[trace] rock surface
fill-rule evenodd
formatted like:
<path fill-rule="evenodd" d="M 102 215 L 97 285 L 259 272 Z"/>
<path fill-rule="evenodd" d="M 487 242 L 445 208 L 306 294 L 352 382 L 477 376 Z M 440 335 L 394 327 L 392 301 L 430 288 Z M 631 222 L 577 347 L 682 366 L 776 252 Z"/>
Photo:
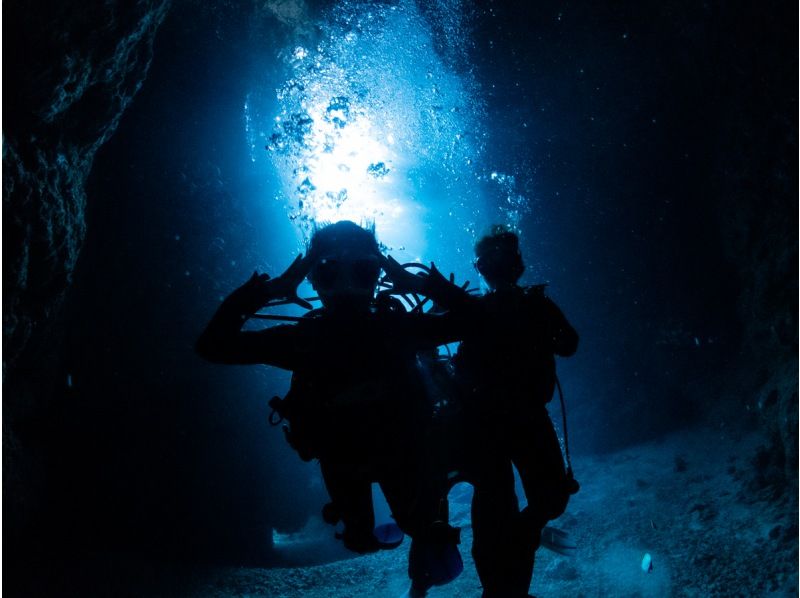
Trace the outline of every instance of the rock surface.
<path fill-rule="evenodd" d="M 110 2 L 64 3 L 11 1 L 4 4 L 4 59 L 3 180 L 3 482 L 9 534 L 27 534 L 30 525 L 40 520 L 53 481 L 46 472 L 40 437 L 50 432 L 38 423 L 53 403 L 60 335 L 54 326 L 86 234 L 86 194 L 84 186 L 97 150 L 109 139 L 145 78 L 152 58 L 154 38 L 168 11 L 170 0 L 141 0 L 137 2 Z"/>
<path fill-rule="evenodd" d="M 4 66 L 4 83 L 11 92 L 4 95 L 3 192 L 4 242 L 3 297 L 4 369 L 16 361 L 37 327 L 49 323 L 69 283 L 85 234 L 86 181 L 97 149 L 114 133 L 120 118 L 145 79 L 152 56 L 154 36 L 167 13 L 169 0 L 143 0 L 135 3 L 99 2 L 82 3 L 10 2 L 4 6 L 7 54 L 14 55 Z"/>
<path fill-rule="evenodd" d="M 796 489 L 798 478 L 798 352 L 798 302 L 797 169 L 797 95 L 778 92 L 787 85 L 787 76 L 797 83 L 797 57 L 787 49 L 792 42 L 785 35 L 779 12 L 749 5 L 746 9 L 748 19 L 736 21 L 730 11 L 723 11 L 724 26 L 743 43 L 716 49 L 710 60 L 732 60 L 737 69 L 719 81 L 712 91 L 723 111 L 725 127 L 720 130 L 716 144 L 714 186 L 718 201 L 719 226 L 731 261 L 737 265 L 738 311 L 742 326 L 739 368 L 732 368 L 733 396 L 739 392 L 743 402 L 751 402 L 754 394 L 756 410 L 779 459 L 774 465 L 781 469 L 789 486 Z M 748 43 L 758 43 L 758 58 L 753 60 L 752 51 L 744 49 Z M 785 56 L 794 56 L 790 64 L 783 61 Z M 754 85 L 742 85 L 741 81 L 752 81 Z"/>

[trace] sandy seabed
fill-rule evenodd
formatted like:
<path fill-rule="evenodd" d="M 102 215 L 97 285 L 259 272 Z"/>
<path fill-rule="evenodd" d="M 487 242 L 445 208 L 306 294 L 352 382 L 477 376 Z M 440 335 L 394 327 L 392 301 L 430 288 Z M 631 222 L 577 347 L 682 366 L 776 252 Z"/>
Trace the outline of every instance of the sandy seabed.
<path fill-rule="evenodd" d="M 698 597 L 723 596 L 778 597 L 798 595 L 798 539 L 796 493 L 769 500 L 770 489 L 755 485 L 753 459 L 761 439 L 755 434 L 738 435 L 721 430 L 704 429 L 673 434 L 661 440 L 601 456 L 573 456 L 573 464 L 583 489 L 572 499 L 566 513 L 552 525 L 567 531 L 578 547 L 570 557 L 540 549 L 530 592 L 538 597 L 654 597 L 677 596 Z M 408 586 L 406 571 L 407 540 L 398 549 L 354 558 L 338 553 L 339 560 L 315 566 L 291 566 L 266 569 L 232 568 L 214 570 L 186 591 L 186 596 L 224 598 L 242 597 L 319 598 L 400 596 Z M 462 526 L 463 574 L 452 583 L 431 590 L 430 597 L 480 597 L 480 587 L 470 555 L 471 537 L 468 514 L 469 489 L 458 486 L 451 495 L 452 522 Z M 295 545 L 285 547 L 287 563 L 298 558 L 302 552 L 333 550 L 330 558 L 337 558 L 335 550 L 299 536 Z M 652 570 L 646 573 L 641 566 L 645 552 L 652 556 Z"/>

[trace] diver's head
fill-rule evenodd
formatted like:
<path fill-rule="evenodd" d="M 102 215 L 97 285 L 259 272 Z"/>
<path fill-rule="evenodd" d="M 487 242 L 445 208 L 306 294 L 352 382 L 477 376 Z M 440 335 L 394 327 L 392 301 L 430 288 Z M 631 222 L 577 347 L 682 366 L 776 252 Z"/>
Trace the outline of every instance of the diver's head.
<path fill-rule="evenodd" d="M 381 268 L 381 253 L 373 230 L 365 229 L 350 221 L 341 221 L 316 229 L 311 238 L 308 254 L 313 262 L 308 277 L 324 306 L 329 309 L 355 311 L 367 308 L 373 299 Z"/>
<path fill-rule="evenodd" d="M 517 235 L 508 227 L 501 225 L 494 225 L 488 234 L 482 237 L 475 245 L 476 267 L 492 290 L 516 284 L 525 269 L 519 247 L 519 240 Z"/>

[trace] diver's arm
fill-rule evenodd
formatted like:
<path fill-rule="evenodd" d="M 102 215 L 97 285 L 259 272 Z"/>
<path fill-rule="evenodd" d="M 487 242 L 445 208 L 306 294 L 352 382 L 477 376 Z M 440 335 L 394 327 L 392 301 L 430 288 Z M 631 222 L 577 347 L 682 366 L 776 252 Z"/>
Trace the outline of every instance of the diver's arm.
<path fill-rule="evenodd" d="M 567 357 L 572 356 L 577 350 L 579 338 L 577 332 L 569 323 L 561 310 L 552 300 L 543 295 L 543 307 L 545 314 L 545 320 L 549 338 L 552 339 L 552 347 L 553 353 L 560 356 Z"/>
<path fill-rule="evenodd" d="M 240 364 L 266 364 L 288 369 L 294 369 L 295 341 L 294 326 L 289 325 L 277 326 L 260 331 L 242 331 L 241 329 L 250 314 L 246 313 L 235 296 L 231 295 L 221 305 L 197 341 L 195 348 L 198 354 L 205 359 L 214 363 L 235 365 Z"/>
<path fill-rule="evenodd" d="M 443 313 L 413 313 L 403 314 L 402 324 L 398 331 L 398 336 L 407 340 L 411 348 L 415 351 L 432 349 L 442 345 L 459 342 L 465 338 L 473 327 L 476 320 L 478 305 L 472 297 L 466 306 Z"/>
<path fill-rule="evenodd" d="M 468 311 L 477 307 L 477 298 L 470 295 L 465 289 L 452 282 L 453 274 L 448 281 L 432 263 L 429 275 L 423 278 L 422 285 L 421 294 L 429 298 L 437 305 L 449 311 Z"/>
<path fill-rule="evenodd" d="M 288 369 L 294 362 L 296 332 L 293 326 L 278 326 L 257 332 L 246 332 L 241 330 L 246 320 L 254 313 L 272 299 L 285 298 L 309 308 L 310 304 L 296 297 L 297 286 L 307 272 L 307 263 L 300 255 L 282 276 L 272 279 L 266 274 L 254 274 L 250 279 L 225 299 L 196 343 L 196 350 L 200 356 L 215 363 L 234 364 L 264 363 Z"/>
<path fill-rule="evenodd" d="M 250 351 L 243 351 L 240 346 L 239 336 L 245 334 L 240 331 L 247 317 L 235 304 L 229 296 L 218 309 L 198 339 L 195 345 L 195 350 L 203 359 L 216 363 L 233 364 L 258 363 L 250 354 Z"/>
<path fill-rule="evenodd" d="M 412 339 L 416 350 L 432 349 L 438 346 L 461 341 L 480 318 L 480 303 L 477 297 L 468 294 L 464 289 L 445 279 L 435 268 L 431 268 L 431 274 L 423 278 L 419 294 L 429 298 L 435 303 L 434 313 L 424 313 L 410 314 L 408 321 L 408 338 Z"/>
<path fill-rule="evenodd" d="M 447 311 L 443 313 L 419 313 L 405 314 L 398 332 L 398 337 L 406 340 L 414 351 L 424 350 L 462 340 L 469 326 L 474 322 L 479 305 L 478 299 L 470 295 L 465 289 L 446 279 L 432 263 L 427 275 L 416 275 L 406 271 L 392 256 L 387 256 L 381 265 L 393 284 L 393 293 L 403 294 L 412 293 L 425 296 L 433 301 L 435 305 Z"/>
<path fill-rule="evenodd" d="M 266 364 L 293 371 L 297 362 L 297 331 L 295 325 L 284 325 L 276 326 L 260 331 L 242 331 L 241 329 L 249 314 L 243 312 L 237 301 L 230 296 L 223 303 L 214 315 L 196 343 L 196 352 L 205 359 L 214 363 L 234 365 L 255 364 Z"/>

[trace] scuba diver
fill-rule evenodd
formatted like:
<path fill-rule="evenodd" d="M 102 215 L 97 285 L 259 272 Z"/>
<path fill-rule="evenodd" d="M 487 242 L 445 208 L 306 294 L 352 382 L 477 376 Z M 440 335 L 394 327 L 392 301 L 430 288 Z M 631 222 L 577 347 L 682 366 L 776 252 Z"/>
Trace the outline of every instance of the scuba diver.
<path fill-rule="evenodd" d="M 431 586 L 451 582 L 463 567 L 457 548 L 459 530 L 447 525 L 447 472 L 429 463 L 431 408 L 418 367 L 416 354 L 459 339 L 463 324 L 457 312 L 467 292 L 446 280 L 433 266 L 426 277 L 410 274 L 391 258 L 382 256 L 374 232 L 344 220 L 315 230 L 306 257 L 300 256 L 277 278 L 257 273 L 225 299 L 196 344 L 197 353 L 209 361 L 227 364 L 265 364 L 293 371 L 291 388 L 285 399 L 272 401 L 273 409 L 288 421 L 287 439 L 304 460 L 318 459 L 331 502 L 322 510 L 327 523 L 344 522 L 341 538 L 347 548 L 361 554 L 387 547 L 375 537 L 371 484 L 378 482 L 399 528 L 412 538 L 409 556 L 409 576 L 413 582 L 407 596 L 425 596 Z M 297 286 L 307 276 L 323 304 L 293 324 L 278 325 L 258 331 L 242 331 L 245 321 L 270 302 L 293 302 L 310 310 L 311 304 L 297 296 Z M 437 315 L 407 311 L 400 302 L 385 292 L 375 294 L 382 268 L 393 285 L 392 293 L 418 292 L 450 308 L 449 314 Z"/>
<path fill-rule="evenodd" d="M 579 489 L 570 467 L 565 469 L 559 441 L 546 409 L 557 383 L 554 355 L 571 356 L 577 350 L 578 336 L 557 305 L 544 294 L 544 285 L 523 288 L 518 283 L 524 268 L 517 235 L 505 227 L 495 226 L 475 245 L 476 267 L 490 289 L 488 293 L 476 299 L 479 305 L 473 324 L 454 357 L 455 374 L 467 423 L 460 456 L 466 477 L 474 487 L 472 510 L 473 544 L 472 552 L 484 591 L 483 598 L 508 598 L 527 597 L 532 578 L 535 555 L 546 523 L 564 513 L 569 497 Z M 519 472 L 528 505 L 521 513 L 517 501 L 512 463 Z"/>

